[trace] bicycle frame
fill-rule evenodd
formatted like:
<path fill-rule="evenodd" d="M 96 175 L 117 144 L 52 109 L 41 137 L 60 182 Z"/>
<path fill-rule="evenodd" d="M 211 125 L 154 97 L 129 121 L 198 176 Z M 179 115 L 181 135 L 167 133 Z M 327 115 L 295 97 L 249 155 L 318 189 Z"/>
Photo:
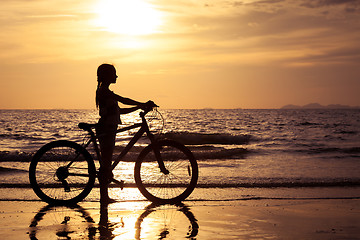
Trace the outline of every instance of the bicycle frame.
<path fill-rule="evenodd" d="M 157 161 L 159 165 L 160 170 L 165 174 L 168 174 L 169 172 L 165 167 L 156 143 L 155 137 L 150 131 L 149 127 L 145 118 L 146 112 L 141 112 L 140 115 L 142 121 L 141 123 L 137 123 L 130 126 L 124 127 L 117 130 L 116 133 L 118 133 L 126 131 L 137 128 L 141 128 L 138 131 L 130 141 L 120 153 L 115 160 L 112 165 L 112 170 L 114 169 L 130 150 L 141 137 L 146 133 L 147 137 L 149 138 L 154 150 L 155 156 Z M 96 140 L 99 137 L 94 134 L 93 130 L 89 131 L 90 136 L 90 140 L 82 147 L 87 148 L 91 142 L 93 142 L 95 151 L 100 162 L 101 160 L 101 156 L 98 145 Z"/>

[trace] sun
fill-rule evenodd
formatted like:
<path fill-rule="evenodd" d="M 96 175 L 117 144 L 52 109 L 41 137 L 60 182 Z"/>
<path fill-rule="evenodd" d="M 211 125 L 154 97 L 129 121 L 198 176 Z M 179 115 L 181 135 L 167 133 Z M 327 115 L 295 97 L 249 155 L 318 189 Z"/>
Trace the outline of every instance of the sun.
<path fill-rule="evenodd" d="M 127 35 L 145 35 L 155 33 L 160 31 L 158 29 L 162 22 L 161 16 L 161 12 L 157 10 L 150 4 L 143 0 L 102 0 L 95 6 L 95 11 L 98 17 L 95 21 L 96 25 L 110 32 Z"/>

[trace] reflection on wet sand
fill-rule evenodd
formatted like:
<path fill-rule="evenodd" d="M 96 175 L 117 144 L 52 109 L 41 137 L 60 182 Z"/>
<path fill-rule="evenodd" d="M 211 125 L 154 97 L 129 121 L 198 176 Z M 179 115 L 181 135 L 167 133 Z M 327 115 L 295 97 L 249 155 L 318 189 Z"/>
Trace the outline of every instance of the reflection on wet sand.
<path fill-rule="evenodd" d="M 139 217 L 136 222 L 135 227 L 136 231 L 135 235 L 135 239 L 142 239 L 142 233 L 145 235 L 151 233 L 156 235 L 156 231 L 152 231 L 155 229 L 151 229 L 151 224 L 158 222 L 159 224 L 158 232 L 157 236 L 161 239 L 165 239 L 169 235 L 171 230 L 180 232 L 179 229 L 187 231 L 183 238 L 187 238 L 192 239 L 197 235 L 199 227 L 197 220 L 191 211 L 189 207 L 182 203 L 174 205 L 163 205 L 151 204 L 145 208 L 145 210 Z M 184 214 L 178 214 L 179 212 Z M 161 227 L 161 223 L 163 224 Z"/>
<path fill-rule="evenodd" d="M 186 239 L 195 239 L 198 233 L 199 226 L 195 217 L 188 206 L 181 203 L 176 205 L 161 205 L 151 204 L 141 210 L 134 210 L 118 211 L 111 206 L 104 205 L 100 206 L 99 224 L 97 225 L 87 210 L 78 205 L 72 206 L 47 206 L 42 208 L 34 217 L 30 224 L 29 238 L 33 240 L 38 239 L 102 239 L 106 240 L 115 239 Z"/>
<path fill-rule="evenodd" d="M 98 229 L 99 231 L 100 239 L 114 239 L 116 236 L 115 231 L 116 233 L 118 229 L 126 227 L 125 226 L 125 222 L 124 224 L 123 218 L 120 218 L 120 221 L 113 222 L 109 221 L 108 212 L 108 205 L 106 204 L 101 204 L 100 209 L 100 217 Z"/>
<path fill-rule="evenodd" d="M 78 205 L 70 206 L 55 206 L 47 205 L 39 210 L 39 211 L 34 217 L 30 224 L 29 229 L 30 227 L 29 235 L 30 239 L 34 240 L 39 239 L 69 239 L 74 238 L 93 239 L 96 233 L 96 229 L 94 221 L 90 215 L 85 209 Z"/>

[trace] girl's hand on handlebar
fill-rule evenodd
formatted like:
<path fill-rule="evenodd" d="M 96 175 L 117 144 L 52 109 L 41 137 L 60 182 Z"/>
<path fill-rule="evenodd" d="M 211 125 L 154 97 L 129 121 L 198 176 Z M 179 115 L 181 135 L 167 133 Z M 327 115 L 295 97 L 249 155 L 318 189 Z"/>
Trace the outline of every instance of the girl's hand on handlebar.
<path fill-rule="evenodd" d="M 154 103 L 154 102 L 150 100 L 145 104 L 148 104 L 150 108 L 151 108 L 160 107 Z"/>
<path fill-rule="evenodd" d="M 151 111 L 153 108 L 158 107 L 153 101 L 149 100 L 149 101 L 145 103 L 140 106 L 141 108 L 142 109 L 147 112 Z"/>

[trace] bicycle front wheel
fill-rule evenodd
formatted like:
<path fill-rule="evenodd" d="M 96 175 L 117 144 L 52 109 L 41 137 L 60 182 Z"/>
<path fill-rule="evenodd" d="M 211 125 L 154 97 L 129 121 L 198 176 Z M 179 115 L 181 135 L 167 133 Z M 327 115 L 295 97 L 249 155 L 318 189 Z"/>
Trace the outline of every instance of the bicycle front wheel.
<path fill-rule="evenodd" d="M 150 201 L 158 203 L 174 203 L 182 201 L 190 195 L 196 186 L 198 178 L 198 165 L 191 151 L 183 145 L 175 141 L 169 140 L 164 140 L 157 142 L 156 146 L 152 144 L 145 148 L 140 154 L 135 166 L 135 182 L 141 193 Z M 165 168 L 168 172 L 164 173 L 161 171 L 157 160 L 155 156 L 155 150 L 160 152 L 161 159 L 165 166 Z"/>
<path fill-rule="evenodd" d="M 61 140 L 48 143 L 38 150 L 31 162 L 29 170 L 29 177 L 31 186 L 38 197 L 49 204 L 71 205 L 83 200 L 90 192 L 94 185 L 96 174 L 95 164 L 91 156 L 88 151 L 75 142 Z"/>

